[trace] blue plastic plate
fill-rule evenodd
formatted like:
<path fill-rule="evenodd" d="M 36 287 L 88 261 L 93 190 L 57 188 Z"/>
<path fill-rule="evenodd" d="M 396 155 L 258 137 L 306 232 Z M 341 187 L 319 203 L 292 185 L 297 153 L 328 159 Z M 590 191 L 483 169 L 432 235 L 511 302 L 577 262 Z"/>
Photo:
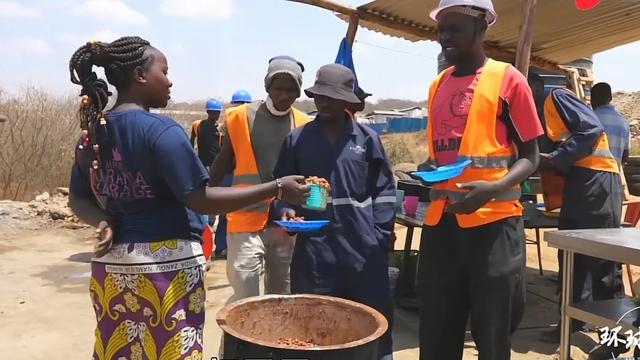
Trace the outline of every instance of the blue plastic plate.
<path fill-rule="evenodd" d="M 456 177 L 462 174 L 463 170 L 473 162 L 470 159 L 461 161 L 439 167 L 433 171 L 423 171 L 411 173 L 414 175 L 421 178 L 425 182 L 438 182 L 451 179 Z"/>
<path fill-rule="evenodd" d="M 289 232 L 312 232 L 317 231 L 329 224 L 331 222 L 328 220 L 317 220 L 315 221 L 274 221 L 279 225 Z"/>

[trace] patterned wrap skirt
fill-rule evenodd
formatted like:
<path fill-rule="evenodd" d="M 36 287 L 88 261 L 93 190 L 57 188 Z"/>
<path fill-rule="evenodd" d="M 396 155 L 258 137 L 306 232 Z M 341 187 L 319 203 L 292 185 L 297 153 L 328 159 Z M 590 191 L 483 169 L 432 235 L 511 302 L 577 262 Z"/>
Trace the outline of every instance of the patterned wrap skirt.
<path fill-rule="evenodd" d="M 202 335 L 205 318 L 204 257 L 200 243 L 179 239 L 148 243 L 117 244 L 104 256 L 92 259 L 91 268 L 90 293 L 97 320 L 93 360 L 201 360 L 203 355 Z"/>

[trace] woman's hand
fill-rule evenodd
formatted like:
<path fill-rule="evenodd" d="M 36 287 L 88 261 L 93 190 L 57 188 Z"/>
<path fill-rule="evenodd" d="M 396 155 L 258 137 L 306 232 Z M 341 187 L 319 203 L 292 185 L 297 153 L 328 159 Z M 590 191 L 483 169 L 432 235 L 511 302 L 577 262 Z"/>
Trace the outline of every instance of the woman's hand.
<path fill-rule="evenodd" d="M 96 258 L 100 258 L 108 253 L 112 246 L 113 238 L 113 230 L 109 223 L 103 220 L 104 221 L 100 221 L 96 230 L 97 236 L 97 242 L 94 248 L 94 255 Z"/>
<path fill-rule="evenodd" d="M 282 200 L 292 204 L 299 205 L 305 204 L 310 193 L 310 186 L 305 184 L 305 179 L 303 176 L 299 176 L 290 176 L 284 177 L 280 179 L 282 183 Z"/>

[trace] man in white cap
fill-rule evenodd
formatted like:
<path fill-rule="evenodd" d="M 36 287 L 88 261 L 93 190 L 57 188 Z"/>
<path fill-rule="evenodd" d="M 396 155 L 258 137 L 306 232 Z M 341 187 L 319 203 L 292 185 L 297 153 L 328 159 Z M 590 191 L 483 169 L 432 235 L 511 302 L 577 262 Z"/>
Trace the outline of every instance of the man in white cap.
<path fill-rule="evenodd" d="M 420 360 L 462 359 L 466 326 L 470 317 L 471 330 L 481 360 L 502 360 L 510 358 L 511 336 L 523 315 L 525 292 L 525 242 L 519 184 L 535 171 L 538 164 L 538 150 L 536 138 L 543 133 L 526 79 L 512 65 L 486 58 L 483 46 L 485 32 L 497 17 L 490 0 L 442 0 L 439 7 L 429 14 L 438 24 L 438 40 L 448 63 L 453 66 L 439 74 L 430 87 L 428 136 L 429 160 L 419 167 L 426 170 L 463 160 L 472 160 L 459 177 L 433 184 L 430 192 L 431 202 L 424 220 L 420 253 L 421 320 L 420 327 Z"/>

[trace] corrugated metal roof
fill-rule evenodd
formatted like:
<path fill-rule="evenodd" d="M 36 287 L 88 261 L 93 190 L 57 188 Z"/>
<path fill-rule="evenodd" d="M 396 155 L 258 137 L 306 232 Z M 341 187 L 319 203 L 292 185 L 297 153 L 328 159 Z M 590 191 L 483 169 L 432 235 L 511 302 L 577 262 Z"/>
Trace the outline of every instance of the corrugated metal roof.
<path fill-rule="evenodd" d="M 579 11 L 572 0 L 538 0 L 535 12 L 532 57 L 546 60 L 556 64 L 561 64 L 640 39 L 640 0 L 604 0 L 594 9 L 587 11 Z M 358 7 L 358 12 L 361 18 L 360 25 L 369 29 L 412 41 L 425 40 L 436 40 L 435 24 L 428 16 L 429 11 L 437 6 L 438 0 L 377 0 Z M 505 51 L 515 53 L 518 39 L 522 13 L 522 2 L 511 0 L 493 0 L 498 17 L 498 22 L 487 31 L 486 42 Z"/>

